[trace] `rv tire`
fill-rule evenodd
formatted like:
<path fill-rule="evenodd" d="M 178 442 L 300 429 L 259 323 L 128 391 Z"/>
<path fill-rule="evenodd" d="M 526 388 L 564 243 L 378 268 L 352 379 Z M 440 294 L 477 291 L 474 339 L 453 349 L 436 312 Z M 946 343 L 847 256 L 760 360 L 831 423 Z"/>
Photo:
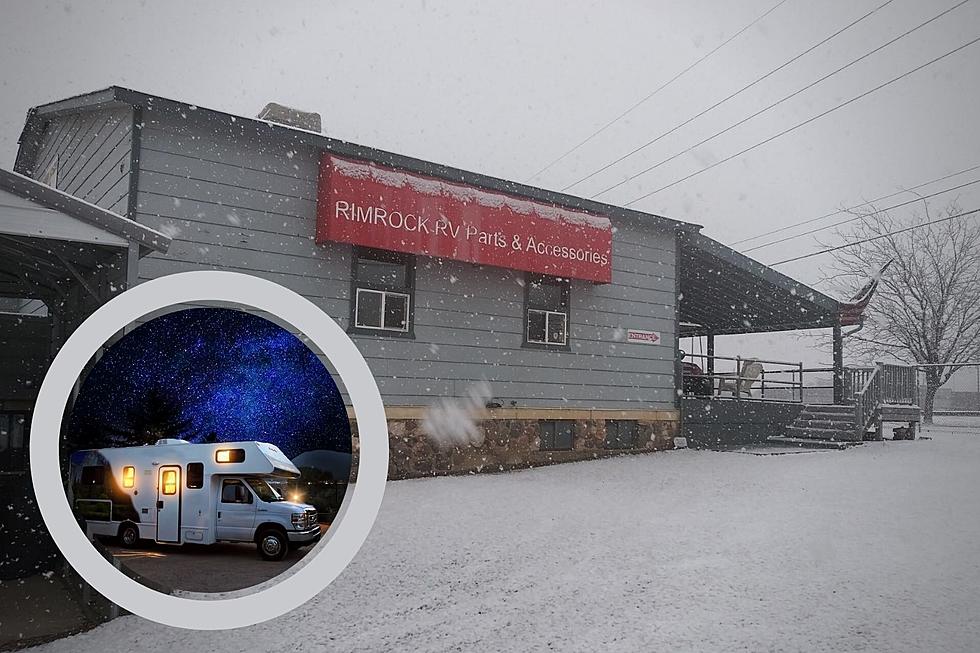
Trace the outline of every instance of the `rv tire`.
<path fill-rule="evenodd" d="M 122 545 L 128 548 L 136 547 L 139 543 L 139 527 L 130 522 L 121 524 L 118 535 L 119 539 Z"/>
<path fill-rule="evenodd" d="M 281 529 L 273 528 L 266 528 L 259 532 L 256 538 L 256 543 L 259 554 L 263 559 L 271 561 L 278 561 L 283 559 L 289 551 L 289 543 L 288 538 L 285 533 Z"/>

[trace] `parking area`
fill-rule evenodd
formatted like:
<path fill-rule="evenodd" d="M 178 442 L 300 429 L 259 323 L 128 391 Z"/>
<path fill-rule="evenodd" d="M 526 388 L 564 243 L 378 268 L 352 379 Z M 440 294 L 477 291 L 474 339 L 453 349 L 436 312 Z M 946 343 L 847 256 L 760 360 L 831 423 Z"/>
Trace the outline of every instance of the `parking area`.
<path fill-rule="evenodd" d="M 307 554 L 313 547 L 306 547 L 290 551 L 283 560 L 274 562 L 261 559 L 253 543 L 219 543 L 205 546 L 199 545 L 170 546 L 151 543 L 145 543 L 138 548 L 124 548 L 117 541 L 109 540 L 105 544 L 115 558 L 131 571 L 166 589 L 193 592 L 226 592 L 250 587 L 270 579 L 288 569 Z M 323 531 L 328 525 L 321 525 Z"/>

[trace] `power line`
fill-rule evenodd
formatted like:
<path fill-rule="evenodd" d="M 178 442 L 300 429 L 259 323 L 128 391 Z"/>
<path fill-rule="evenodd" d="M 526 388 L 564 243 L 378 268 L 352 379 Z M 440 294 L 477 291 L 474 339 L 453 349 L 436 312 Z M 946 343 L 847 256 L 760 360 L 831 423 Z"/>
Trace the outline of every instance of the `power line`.
<path fill-rule="evenodd" d="M 653 165 L 597 193 L 591 197 L 598 197 L 647 173 L 744 124 L 762 114 L 789 100 L 875 54 L 969 2 L 971 0 L 961 0 L 960 2 L 857 58 L 765 107 L 731 125 Z"/>
<path fill-rule="evenodd" d="M 800 128 L 809 124 L 825 116 L 913 74 L 980 41 L 980 36 L 966 43 L 877 86 L 818 114 L 738 152 L 707 166 L 671 183 L 644 194 L 624 204 L 624 206 L 629 206 L 714 168 Z"/>
<path fill-rule="evenodd" d="M 813 51 L 869 17 L 895 0 L 887 0 L 849 24 L 775 68 L 719 101 L 649 141 L 561 189 L 563 192 L 595 176 L 650 146 L 726 102 L 759 83 Z M 612 188 L 601 191 L 600 195 Z"/>
<path fill-rule="evenodd" d="M 767 264 L 770 267 L 809 258 L 871 242 L 910 231 L 919 228 L 964 217 L 975 214 L 980 213 L 980 209 L 972 210 L 933 220 L 872 237 L 848 243 L 842 245 L 803 255 Z"/>
<path fill-rule="evenodd" d="M 756 250 L 812 234 L 863 219 L 867 216 L 859 215 L 798 234 L 762 244 L 744 250 L 745 254 Z M 889 210 L 909 205 L 926 199 L 957 190 L 976 184 L 980 183 L 980 178 L 969 182 L 921 196 L 915 198 L 886 208 L 881 210 Z"/>
<path fill-rule="evenodd" d="M 717 52 L 746 31 L 755 25 L 787 1 L 781 0 L 719 45 L 678 73 L 666 82 L 662 84 L 653 91 L 592 133 L 586 138 L 536 172 L 525 180 L 525 184 L 530 182 L 580 148 L 604 131 L 653 97 L 668 86 Z"/>
<path fill-rule="evenodd" d="M 854 210 L 862 207 L 871 205 L 877 202 L 910 192 L 937 182 L 969 172 L 980 169 L 980 164 L 924 182 L 917 185 L 878 197 L 846 208 L 833 211 L 814 218 L 807 219 L 736 241 L 729 243 L 730 247 L 780 233 L 796 227 L 811 224 L 835 215 Z M 768 243 L 758 247 L 764 247 L 775 243 Z M 757 247 L 754 247 L 746 251 L 751 251 Z"/>
<path fill-rule="evenodd" d="M 592 196 L 597 197 L 647 173 L 742 125 L 758 116 L 807 90 L 878 52 L 963 5 L 970 0 L 962 0 L 962 1 L 900 35 L 870 51 L 858 58 L 835 70 L 741 120 L 679 152 L 607 188 Z"/>

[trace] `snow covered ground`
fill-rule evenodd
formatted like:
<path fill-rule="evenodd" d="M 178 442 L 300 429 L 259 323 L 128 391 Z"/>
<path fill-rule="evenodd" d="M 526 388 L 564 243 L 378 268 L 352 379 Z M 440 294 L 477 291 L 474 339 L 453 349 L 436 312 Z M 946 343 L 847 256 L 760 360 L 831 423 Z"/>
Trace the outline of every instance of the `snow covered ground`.
<path fill-rule="evenodd" d="M 504 474 L 391 482 L 381 515 L 364 549 L 342 576 L 313 602 L 275 621 L 239 631 L 198 633 L 164 627 L 135 617 L 120 618 L 90 632 L 43 646 L 40 651 L 78 651 L 413 650 L 523 650 L 980 651 L 980 460 L 980 429 L 933 429 L 931 441 L 874 443 L 849 450 L 767 456 L 695 451 L 666 452 Z"/>

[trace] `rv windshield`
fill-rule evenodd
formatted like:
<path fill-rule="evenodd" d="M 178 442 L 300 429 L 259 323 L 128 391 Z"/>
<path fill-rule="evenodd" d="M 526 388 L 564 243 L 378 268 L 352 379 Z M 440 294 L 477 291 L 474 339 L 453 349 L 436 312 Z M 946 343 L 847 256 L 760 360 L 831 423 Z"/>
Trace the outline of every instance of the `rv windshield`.
<path fill-rule="evenodd" d="M 248 484 L 259 498 L 265 502 L 275 502 L 284 500 L 277 490 L 270 486 L 264 479 L 251 477 L 245 479 Z"/>

